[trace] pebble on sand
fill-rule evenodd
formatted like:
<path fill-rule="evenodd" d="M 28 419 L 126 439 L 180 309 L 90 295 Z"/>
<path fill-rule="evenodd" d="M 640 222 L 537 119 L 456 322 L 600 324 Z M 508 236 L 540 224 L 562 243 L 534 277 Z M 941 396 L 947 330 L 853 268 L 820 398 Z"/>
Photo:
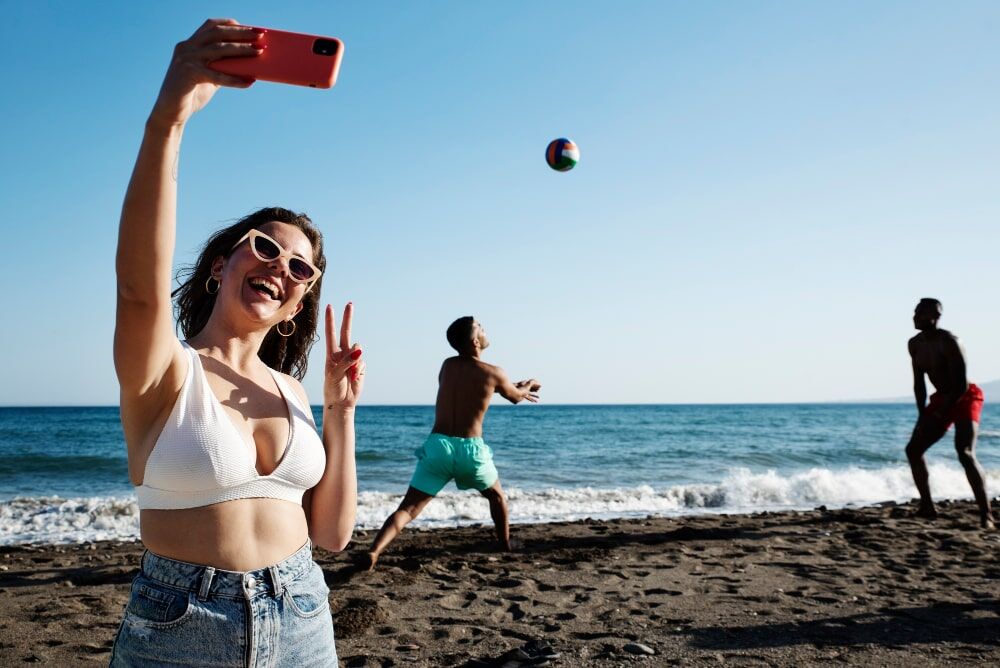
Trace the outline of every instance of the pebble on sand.
<path fill-rule="evenodd" d="M 637 643 L 628 643 L 623 648 L 624 650 L 633 654 L 655 655 L 656 653 L 654 649 L 643 644 Z"/>

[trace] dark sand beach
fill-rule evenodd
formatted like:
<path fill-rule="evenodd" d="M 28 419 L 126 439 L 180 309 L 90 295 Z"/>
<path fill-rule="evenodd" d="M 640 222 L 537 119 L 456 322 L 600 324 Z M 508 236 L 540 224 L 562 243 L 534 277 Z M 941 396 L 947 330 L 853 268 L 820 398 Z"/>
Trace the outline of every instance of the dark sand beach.
<path fill-rule="evenodd" d="M 935 523 L 909 518 L 912 506 L 883 505 L 863 509 L 521 525 L 513 528 L 520 552 L 500 555 L 490 553 L 491 532 L 485 527 L 407 532 L 394 544 L 374 573 L 355 573 L 351 559 L 372 537 L 360 532 L 346 554 L 317 553 L 329 583 L 343 666 L 460 666 L 503 665 L 502 655 L 533 640 L 543 640 L 562 655 L 548 665 L 582 666 L 683 665 L 869 666 L 1000 665 L 1000 534 L 978 531 L 972 502 L 942 504 L 942 515 Z M 141 549 L 138 544 L 100 543 L 77 546 L 0 547 L 0 664 L 105 665 Z"/>

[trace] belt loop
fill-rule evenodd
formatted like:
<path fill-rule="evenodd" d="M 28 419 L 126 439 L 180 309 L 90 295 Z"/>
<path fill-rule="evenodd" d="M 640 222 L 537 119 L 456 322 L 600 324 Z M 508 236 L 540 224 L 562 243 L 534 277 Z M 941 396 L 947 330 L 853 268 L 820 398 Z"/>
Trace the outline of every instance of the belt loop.
<path fill-rule="evenodd" d="M 197 594 L 198 600 L 203 601 L 207 600 L 214 577 L 216 568 L 209 566 L 203 570 L 199 585 L 198 596 Z"/>
<path fill-rule="evenodd" d="M 276 566 L 270 566 L 268 569 L 269 571 L 275 598 L 277 598 L 281 596 L 283 592 L 283 584 L 280 577 L 278 567 Z"/>
<path fill-rule="evenodd" d="M 140 573 L 146 576 L 147 572 L 145 568 L 146 559 L 149 554 L 149 550 L 144 550 L 140 559 Z"/>

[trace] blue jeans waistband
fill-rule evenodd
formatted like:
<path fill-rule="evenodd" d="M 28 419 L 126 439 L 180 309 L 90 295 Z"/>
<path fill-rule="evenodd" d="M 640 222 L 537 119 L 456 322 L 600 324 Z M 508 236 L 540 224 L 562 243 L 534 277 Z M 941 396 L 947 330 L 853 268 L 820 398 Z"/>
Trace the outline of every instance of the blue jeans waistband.
<path fill-rule="evenodd" d="M 260 594 L 281 595 L 284 583 L 290 582 L 307 573 L 313 564 L 311 549 L 311 544 L 308 540 L 305 545 L 283 561 L 268 567 L 246 572 L 231 571 L 179 561 L 145 551 L 141 560 L 141 571 L 145 577 L 163 584 L 180 590 L 197 592 L 198 598 L 204 600 L 213 596 L 236 597 L 250 597 Z"/>

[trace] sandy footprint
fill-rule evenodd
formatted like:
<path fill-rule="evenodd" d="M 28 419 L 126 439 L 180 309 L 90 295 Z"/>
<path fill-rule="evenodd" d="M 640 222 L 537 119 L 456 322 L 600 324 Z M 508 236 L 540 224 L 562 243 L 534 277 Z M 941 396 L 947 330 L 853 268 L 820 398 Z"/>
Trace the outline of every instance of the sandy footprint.
<path fill-rule="evenodd" d="M 449 594 L 438 599 L 437 605 L 446 610 L 459 610 L 466 609 L 476 601 L 479 597 L 473 592 L 468 592 L 464 594 L 457 593 Z"/>

